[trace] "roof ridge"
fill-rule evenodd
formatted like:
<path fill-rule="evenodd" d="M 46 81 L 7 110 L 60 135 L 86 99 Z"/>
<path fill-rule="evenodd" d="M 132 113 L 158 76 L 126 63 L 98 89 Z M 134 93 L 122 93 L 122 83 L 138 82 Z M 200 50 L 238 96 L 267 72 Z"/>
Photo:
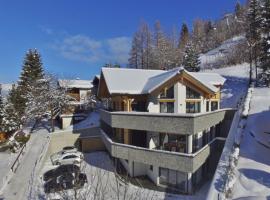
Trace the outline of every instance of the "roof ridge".
<path fill-rule="evenodd" d="M 131 68 L 116 68 L 102 67 L 102 71 L 103 69 L 116 70 L 128 70 L 133 71 L 131 70 L 137 71 L 135 70 L 140 71 L 160 71 L 161 72 L 165 70 L 151 69 L 145 69 Z M 165 72 L 167 72 L 166 70 Z"/>

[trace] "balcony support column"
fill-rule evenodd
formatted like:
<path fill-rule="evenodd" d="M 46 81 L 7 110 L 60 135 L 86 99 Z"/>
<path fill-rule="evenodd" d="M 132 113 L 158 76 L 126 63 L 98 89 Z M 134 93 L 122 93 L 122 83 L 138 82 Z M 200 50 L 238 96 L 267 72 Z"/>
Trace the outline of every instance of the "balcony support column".
<path fill-rule="evenodd" d="M 193 141 L 193 135 L 188 135 L 187 138 L 187 153 L 190 154 L 192 153 Z"/>
<path fill-rule="evenodd" d="M 124 143 L 127 144 L 131 144 L 131 137 L 130 133 L 128 129 L 125 129 L 123 130 L 124 134 Z"/>
<path fill-rule="evenodd" d="M 192 173 L 187 173 L 187 193 L 190 194 L 192 193 Z"/>

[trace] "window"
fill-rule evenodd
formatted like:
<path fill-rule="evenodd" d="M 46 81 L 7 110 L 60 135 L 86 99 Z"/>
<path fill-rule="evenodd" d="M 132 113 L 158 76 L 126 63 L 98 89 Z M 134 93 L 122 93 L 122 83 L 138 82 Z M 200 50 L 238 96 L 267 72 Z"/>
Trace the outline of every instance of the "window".
<path fill-rule="evenodd" d="M 186 113 L 200 113 L 201 111 L 201 102 L 186 102 Z"/>
<path fill-rule="evenodd" d="M 201 96 L 200 93 L 199 93 L 188 87 L 186 87 L 186 98 L 189 99 L 200 99 Z"/>
<path fill-rule="evenodd" d="M 137 100 L 133 101 L 131 105 L 132 111 L 136 111 L 141 112 L 139 111 L 143 112 L 146 111 L 146 105 L 144 101 L 135 101 Z"/>
<path fill-rule="evenodd" d="M 212 101 L 211 104 L 211 111 L 214 111 L 218 109 L 218 102 L 216 101 Z"/>
<path fill-rule="evenodd" d="M 173 170 L 172 170 L 165 168 L 159 168 L 160 184 L 168 186 L 170 186 L 177 189 L 181 191 L 185 191 L 186 175 L 185 173 Z"/>
<path fill-rule="evenodd" d="M 160 113 L 174 113 L 174 102 L 160 102 Z"/>
<path fill-rule="evenodd" d="M 186 149 L 186 137 L 183 135 L 171 134 L 167 134 L 163 133 L 162 135 L 160 132 L 160 144 L 159 148 L 166 151 L 180 152 L 185 153 Z"/>
<path fill-rule="evenodd" d="M 174 97 L 174 86 L 171 86 L 169 89 L 165 88 L 160 95 L 160 98 L 163 99 L 173 99 Z"/>
<path fill-rule="evenodd" d="M 153 165 L 150 165 L 149 169 L 152 171 L 153 171 Z"/>
<path fill-rule="evenodd" d="M 209 101 L 206 101 L 206 112 L 209 112 Z"/>

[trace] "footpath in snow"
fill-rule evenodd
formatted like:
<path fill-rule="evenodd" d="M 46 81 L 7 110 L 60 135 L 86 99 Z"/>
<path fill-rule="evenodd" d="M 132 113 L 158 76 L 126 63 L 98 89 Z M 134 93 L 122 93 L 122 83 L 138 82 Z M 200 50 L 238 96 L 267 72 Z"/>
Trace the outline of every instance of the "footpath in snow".
<path fill-rule="evenodd" d="M 16 172 L 12 177 L 3 190 L 3 193 L 0 198 L 11 200 L 29 199 L 28 197 L 31 192 L 31 187 L 36 175 L 41 157 L 44 153 L 44 151 L 48 142 L 48 131 L 45 129 L 40 129 L 32 134 L 27 144 L 27 149 Z"/>
<path fill-rule="evenodd" d="M 257 200 L 270 198 L 270 155 L 270 125 L 269 121 L 270 119 L 270 88 L 255 88 L 252 97 L 250 107 L 249 115 L 247 121 L 247 125 L 244 132 L 242 140 L 240 144 L 240 154 L 237 167 L 236 174 L 236 182 L 233 188 L 233 199 L 238 200 L 242 199 L 247 200 L 251 200 L 255 199 Z"/>

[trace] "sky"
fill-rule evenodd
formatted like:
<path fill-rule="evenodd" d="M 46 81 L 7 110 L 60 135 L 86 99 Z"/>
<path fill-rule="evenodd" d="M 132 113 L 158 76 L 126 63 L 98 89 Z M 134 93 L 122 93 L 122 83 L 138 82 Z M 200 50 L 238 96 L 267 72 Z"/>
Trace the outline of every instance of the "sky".
<path fill-rule="evenodd" d="M 233 11 L 237 0 L 75 0 L 48 0 L 44 1 L 30 0 L 0 0 L 0 83 L 9 83 L 16 82 L 21 72 L 23 60 L 28 49 L 35 48 L 41 53 L 43 65 L 45 70 L 55 74 L 62 78 L 69 78 L 92 79 L 95 74 L 99 74 L 102 66 L 106 63 L 118 63 L 124 66 L 127 64 L 130 47 L 133 34 L 137 29 L 141 21 L 145 21 L 152 26 L 156 20 L 160 21 L 163 28 L 168 31 L 174 26 L 180 30 L 181 25 L 184 21 L 191 27 L 193 20 L 197 18 L 216 20 L 224 14 Z"/>

